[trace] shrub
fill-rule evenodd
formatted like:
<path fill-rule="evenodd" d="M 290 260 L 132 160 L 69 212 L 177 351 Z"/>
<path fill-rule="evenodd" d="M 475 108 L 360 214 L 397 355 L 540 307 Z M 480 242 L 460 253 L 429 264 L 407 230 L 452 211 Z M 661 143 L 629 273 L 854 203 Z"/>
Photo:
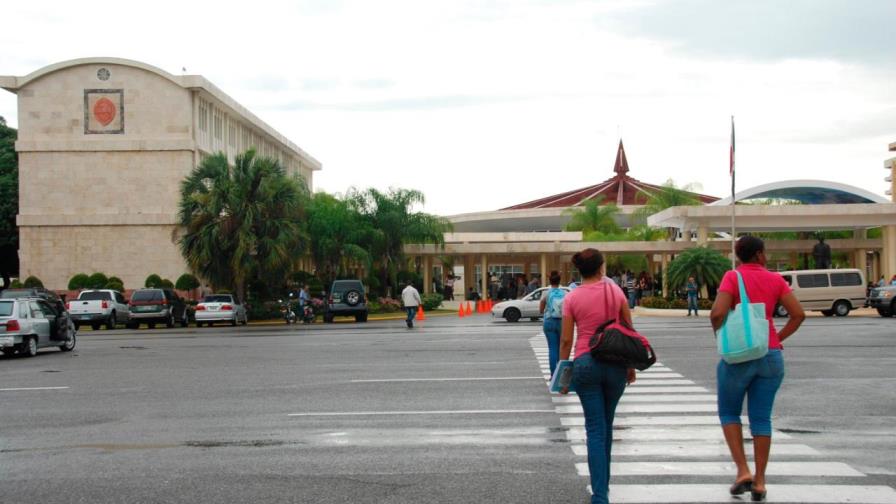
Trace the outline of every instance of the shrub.
<path fill-rule="evenodd" d="M 441 304 L 443 300 L 443 296 L 440 294 L 431 293 L 433 294 L 426 294 L 422 296 L 422 304 L 424 311 L 431 311 L 437 309 Z"/>
<path fill-rule="evenodd" d="M 30 276 L 26 278 L 23 284 L 23 287 L 28 288 L 40 288 L 44 287 L 44 286 L 41 280 L 35 276 Z"/>
<path fill-rule="evenodd" d="M 281 317 L 279 303 L 275 301 L 268 301 L 261 303 L 253 303 L 247 307 L 247 314 L 249 319 L 254 320 L 266 320 L 277 319 Z"/>
<path fill-rule="evenodd" d="M 174 286 L 179 290 L 186 291 L 190 291 L 199 287 L 200 283 L 198 279 L 193 275 L 188 273 L 185 273 L 178 278 Z"/>
<path fill-rule="evenodd" d="M 393 313 L 398 312 L 402 310 L 402 305 L 400 300 L 389 298 L 379 298 L 377 303 L 380 307 L 378 313 Z"/>
<path fill-rule="evenodd" d="M 144 285 L 147 288 L 158 288 L 162 286 L 162 278 L 157 274 L 150 274 L 146 279 Z"/>
<path fill-rule="evenodd" d="M 673 299 L 670 303 L 670 308 L 675 309 L 687 309 L 687 301 L 683 299 Z"/>
<path fill-rule="evenodd" d="M 22 288 L 25 286 L 17 279 L 11 281 L 9 288 Z"/>
<path fill-rule="evenodd" d="M 70 290 L 79 290 L 87 288 L 89 277 L 84 273 L 78 273 L 69 279 L 68 288 Z"/>
<path fill-rule="evenodd" d="M 120 292 L 124 292 L 124 287 L 123 283 L 119 280 L 110 280 L 105 286 L 106 290 L 107 289 L 115 290 Z"/>
<path fill-rule="evenodd" d="M 711 310 L 713 303 L 713 301 L 709 299 L 702 299 L 702 298 L 698 300 L 698 308 L 701 310 Z"/>
<path fill-rule="evenodd" d="M 670 308 L 670 304 L 669 301 L 661 297 L 647 297 L 641 299 L 641 306 L 645 308 L 664 309 Z"/>
<path fill-rule="evenodd" d="M 109 287 L 110 284 L 122 285 L 123 287 L 123 280 L 118 277 L 114 276 L 110 276 L 108 279 L 107 286 L 106 288 L 113 289 L 113 287 Z M 117 289 L 115 290 L 119 290 L 121 289 Z"/>
<path fill-rule="evenodd" d="M 109 278 L 104 274 L 100 272 L 97 272 L 89 276 L 86 284 L 86 288 L 93 289 L 98 289 L 105 288 L 109 281 Z"/>
<path fill-rule="evenodd" d="M 174 284 L 168 279 L 162 279 L 160 283 L 160 287 L 173 289 L 174 288 Z"/>

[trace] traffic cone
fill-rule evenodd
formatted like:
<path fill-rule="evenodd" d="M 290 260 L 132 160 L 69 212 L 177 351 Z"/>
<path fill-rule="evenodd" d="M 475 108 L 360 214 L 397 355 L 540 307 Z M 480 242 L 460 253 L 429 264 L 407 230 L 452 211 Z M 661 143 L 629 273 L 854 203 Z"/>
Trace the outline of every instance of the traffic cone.
<path fill-rule="evenodd" d="M 416 316 L 417 320 L 423 321 L 426 320 L 425 314 L 422 305 L 418 305 L 417 315 Z"/>
<path fill-rule="evenodd" d="M 481 300 L 477 300 L 476 303 L 476 312 L 477 314 L 481 314 L 483 311 L 482 302 Z"/>
<path fill-rule="evenodd" d="M 466 316 L 470 316 L 472 315 L 472 311 L 470 302 L 468 301 L 467 301 L 465 310 L 465 314 Z"/>
<path fill-rule="evenodd" d="M 465 315 L 463 303 L 460 303 L 458 312 L 458 316 L 459 318 L 463 318 Z"/>
<path fill-rule="evenodd" d="M 489 313 L 492 311 L 493 307 L 493 302 L 491 298 L 490 297 L 487 301 L 487 307 L 486 312 Z"/>

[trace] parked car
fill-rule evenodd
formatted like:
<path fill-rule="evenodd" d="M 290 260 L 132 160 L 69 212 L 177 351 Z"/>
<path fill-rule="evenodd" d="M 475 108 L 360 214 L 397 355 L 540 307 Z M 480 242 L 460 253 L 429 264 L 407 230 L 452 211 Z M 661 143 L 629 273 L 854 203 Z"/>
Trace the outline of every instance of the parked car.
<path fill-rule="evenodd" d="M 492 309 L 492 314 L 493 318 L 503 318 L 508 322 L 516 322 L 523 318 L 529 318 L 534 321 L 543 317 L 540 311 L 540 302 L 542 297 L 551 287 L 544 287 L 534 291 L 520 299 L 500 302 L 494 305 Z M 569 291 L 568 287 L 558 287 L 565 291 Z"/>
<path fill-rule="evenodd" d="M 876 309 L 881 317 L 891 317 L 896 316 L 896 286 L 890 286 L 878 287 L 872 288 L 868 300 L 869 306 Z"/>
<path fill-rule="evenodd" d="M 182 327 L 188 327 L 188 315 L 185 301 L 176 294 L 172 289 L 164 288 L 148 288 L 136 290 L 132 293 L 129 305 L 129 315 L 127 327 L 133 329 L 138 328 L 141 323 L 146 323 L 151 330 L 157 324 L 163 323 L 169 328 L 173 327 L 178 321 Z"/>
<path fill-rule="evenodd" d="M 45 299 L 33 297 L 31 298 L 0 299 L 0 350 L 4 354 L 11 354 L 17 352 L 21 355 L 32 357 L 36 355 L 39 349 L 49 347 L 57 347 L 62 351 L 72 351 L 76 344 L 76 330 L 69 316 L 64 310 L 59 311 Z"/>
<path fill-rule="evenodd" d="M 0 299 L 33 298 L 38 298 L 43 299 L 53 305 L 56 311 L 60 313 L 67 309 L 61 297 L 53 291 L 40 287 L 33 288 L 16 288 L 3 290 L 0 294 Z"/>
<path fill-rule="evenodd" d="M 332 323 L 335 316 L 354 316 L 357 322 L 366 322 L 369 314 L 364 286 L 360 280 L 335 280 L 331 286 L 324 315 L 324 322 L 328 323 Z"/>
<path fill-rule="evenodd" d="M 850 311 L 865 304 L 866 296 L 865 279 L 860 269 L 831 269 L 829 270 L 810 270 L 788 271 L 780 273 L 792 289 L 794 294 L 806 311 L 819 311 L 826 316 L 836 315 L 840 317 L 847 316 Z M 779 304 L 775 309 L 775 315 L 782 317 L 787 316 L 787 310 Z"/>
<path fill-rule="evenodd" d="M 197 327 L 201 327 L 206 324 L 210 327 L 216 322 L 229 322 L 233 327 L 240 323 L 246 326 L 247 322 L 247 313 L 245 307 L 237 301 L 235 297 L 229 294 L 212 294 L 204 297 L 201 301 L 195 308 L 195 319 Z"/>
<path fill-rule="evenodd" d="M 88 324 L 96 331 L 103 325 L 109 330 L 114 329 L 118 323 L 127 323 L 129 319 L 129 307 L 123 295 L 119 291 L 107 289 L 87 290 L 81 292 L 76 300 L 65 303 L 77 329 L 83 324 Z"/>

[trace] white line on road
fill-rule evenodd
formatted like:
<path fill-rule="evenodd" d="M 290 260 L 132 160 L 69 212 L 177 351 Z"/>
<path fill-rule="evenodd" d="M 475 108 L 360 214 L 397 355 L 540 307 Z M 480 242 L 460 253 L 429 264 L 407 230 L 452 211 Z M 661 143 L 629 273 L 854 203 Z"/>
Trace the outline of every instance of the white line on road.
<path fill-rule="evenodd" d="M 646 386 L 655 386 L 678 385 L 695 385 L 694 381 L 686 379 L 657 379 L 659 380 L 648 379 L 637 379 L 632 385 L 633 387 Z"/>
<path fill-rule="evenodd" d="M 675 461 L 673 462 L 613 462 L 612 467 L 612 474 L 616 476 L 663 475 L 716 475 L 725 476 L 737 474 L 736 465 L 730 462 L 697 462 Z M 835 462 L 782 462 L 776 461 L 768 466 L 768 474 L 774 476 L 848 477 L 865 477 L 865 475 L 845 463 Z"/>
<path fill-rule="evenodd" d="M 730 457 L 729 449 L 723 442 L 713 443 L 646 443 L 626 444 L 620 443 L 613 443 L 613 456 L 666 457 L 673 457 L 687 459 L 702 457 Z M 800 444 L 776 444 L 774 448 L 774 456 L 819 456 L 818 452 L 809 446 Z M 583 445 L 575 445 L 571 448 L 575 454 L 581 456 L 587 456 L 587 447 Z M 747 449 L 747 456 L 752 457 L 752 449 Z M 587 470 L 587 464 L 584 465 Z"/>
<path fill-rule="evenodd" d="M 403 382 L 441 382 L 464 381 L 496 381 L 519 380 L 530 380 L 543 379 L 542 376 L 526 376 L 524 377 L 467 377 L 445 378 L 406 378 L 384 379 L 367 379 L 351 380 L 350 383 L 380 383 Z"/>
<path fill-rule="evenodd" d="M 785 485 L 772 484 L 768 486 L 768 498 L 777 502 L 827 504 L 852 503 L 879 504 L 896 504 L 896 490 L 887 486 L 831 485 L 808 484 L 804 485 Z M 674 484 L 638 484 L 634 485 L 610 485 L 610 492 L 614 503 L 624 504 L 629 503 L 729 503 L 733 501 L 726 485 Z"/>
<path fill-rule="evenodd" d="M 709 391 L 706 388 L 698 386 L 660 386 L 656 387 L 627 387 L 623 398 L 629 394 L 641 394 L 664 393 L 704 393 Z"/>
<path fill-rule="evenodd" d="M 618 417 L 614 419 L 614 427 L 637 426 L 681 425 L 719 425 L 720 421 L 718 416 L 702 415 L 690 415 L 676 416 L 671 415 L 667 416 L 636 416 Z M 580 415 L 568 417 L 561 417 L 561 424 L 565 426 L 580 426 L 584 425 L 584 417 Z M 744 426 L 748 425 L 747 417 L 742 417 L 742 422 Z"/>
<path fill-rule="evenodd" d="M 690 403 L 668 404 L 619 404 L 616 409 L 616 414 L 625 413 L 711 413 L 717 411 L 717 406 L 715 402 L 712 403 Z M 556 406 L 556 409 L 559 414 L 583 414 L 583 410 L 581 404 L 568 404 Z"/>
<path fill-rule="evenodd" d="M 325 412 L 291 413 L 286 415 L 292 417 L 312 417 L 335 416 L 378 416 L 401 415 L 449 415 L 472 414 L 511 414 L 534 413 L 554 413 L 554 410 L 550 409 L 539 410 L 537 409 L 524 409 L 520 410 L 442 410 L 420 411 L 372 411 L 350 412 Z"/>
<path fill-rule="evenodd" d="M 619 404 L 632 403 L 639 403 L 646 402 L 650 403 L 665 402 L 669 403 L 674 402 L 696 402 L 700 401 L 705 402 L 707 401 L 716 402 L 716 396 L 711 394 L 685 394 L 673 395 L 665 394 L 659 395 L 639 394 L 635 394 L 630 396 L 623 395 Z M 577 397 L 564 396 L 552 396 L 553 403 L 580 403 Z"/>
<path fill-rule="evenodd" d="M 613 433 L 613 440 L 631 440 L 648 442 L 677 441 L 689 440 L 702 441 L 724 440 L 723 433 L 719 426 L 685 426 L 671 427 L 666 428 L 658 427 L 630 427 L 614 428 Z M 584 427 L 574 426 L 568 428 L 566 436 L 569 441 L 586 441 L 586 433 Z M 791 439 L 790 435 L 778 432 L 774 432 L 775 441 Z M 750 439 L 748 434 L 746 439 Z"/>
<path fill-rule="evenodd" d="M 0 388 L 0 392 L 7 391 L 28 391 L 51 390 L 61 390 L 68 389 L 71 387 L 65 386 L 59 387 L 39 387 L 17 388 Z"/>

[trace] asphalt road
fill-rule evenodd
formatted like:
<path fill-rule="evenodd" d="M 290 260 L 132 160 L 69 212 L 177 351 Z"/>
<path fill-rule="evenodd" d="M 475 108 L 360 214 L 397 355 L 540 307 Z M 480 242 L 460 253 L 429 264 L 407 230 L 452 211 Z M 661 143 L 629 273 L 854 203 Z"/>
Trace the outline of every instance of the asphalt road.
<path fill-rule="evenodd" d="M 485 315 L 462 319 L 433 317 L 409 331 L 398 321 L 306 326 L 82 332 L 76 351 L 67 354 L 45 349 L 37 358 L 0 358 L 0 503 L 151 503 L 294 502 L 358 503 L 587 502 L 586 479 L 575 471 L 584 458 L 576 452 L 574 429 L 546 390 L 537 354 L 539 323 L 492 323 Z M 849 317 L 842 319 L 811 318 L 786 347 L 787 376 L 775 410 L 775 428 L 819 452 L 862 473 L 861 479 L 824 478 L 824 484 L 896 488 L 896 319 Z M 635 323 L 651 338 L 664 365 L 710 391 L 714 388 L 714 348 L 706 319 L 642 317 Z M 614 476 L 614 483 L 703 483 L 696 476 L 675 477 L 668 475 Z M 776 484 L 819 482 L 818 478 L 783 476 L 769 481 L 770 497 Z M 614 462 L 664 460 L 664 455 L 619 456 Z M 713 478 L 711 482 L 728 483 L 728 475 Z M 610 495 L 625 499 L 624 487 Z"/>

